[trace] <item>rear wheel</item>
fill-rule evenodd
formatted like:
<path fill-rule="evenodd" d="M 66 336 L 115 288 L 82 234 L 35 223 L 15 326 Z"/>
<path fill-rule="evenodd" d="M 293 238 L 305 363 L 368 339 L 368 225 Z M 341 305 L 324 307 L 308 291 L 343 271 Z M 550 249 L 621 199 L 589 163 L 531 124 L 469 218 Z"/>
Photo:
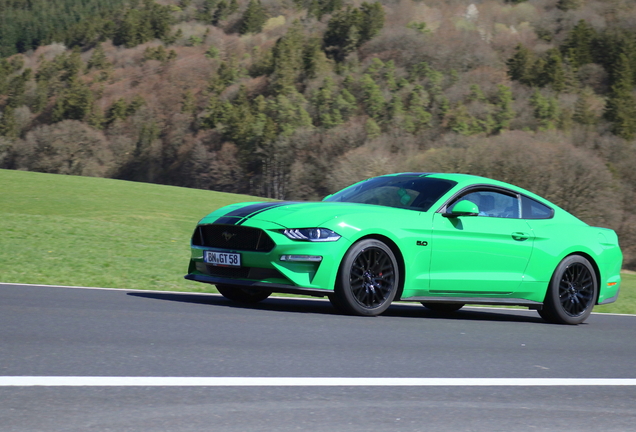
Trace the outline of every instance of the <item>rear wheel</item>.
<path fill-rule="evenodd" d="M 389 307 L 397 292 L 399 281 L 399 272 L 396 258 L 390 248 L 383 242 L 372 239 L 367 239 L 354 244 L 346 253 L 339 270 L 338 279 L 332 301 L 336 308 L 355 315 L 373 316 L 381 314 Z"/>
<path fill-rule="evenodd" d="M 241 303 L 257 303 L 269 297 L 272 293 L 272 291 L 264 290 L 253 288 L 231 285 L 216 285 L 217 290 L 226 298 L 233 301 Z"/>
<path fill-rule="evenodd" d="M 444 313 L 451 313 L 456 311 L 462 308 L 465 304 L 443 303 L 433 303 L 421 302 L 423 306 L 430 310 L 437 312 Z"/>
<path fill-rule="evenodd" d="M 539 313 L 546 321 L 559 324 L 579 324 L 585 321 L 591 313 L 597 298 L 598 284 L 595 272 L 589 261 L 580 255 L 571 255 L 563 260 L 557 267 L 552 277 L 544 302 L 543 308 Z"/>

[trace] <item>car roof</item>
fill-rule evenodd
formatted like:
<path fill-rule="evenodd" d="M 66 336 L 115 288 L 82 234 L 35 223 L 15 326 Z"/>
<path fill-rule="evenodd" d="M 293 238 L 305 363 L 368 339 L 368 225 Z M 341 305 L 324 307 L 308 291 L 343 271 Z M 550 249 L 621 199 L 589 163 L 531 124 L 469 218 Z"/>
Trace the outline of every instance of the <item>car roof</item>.
<path fill-rule="evenodd" d="M 538 200 L 553 207 L 557 207 L 555 204 L 540 196 L 530 191 L 516 185 L 493 179 L 486 177 L 469 174 L 457 173 L 416 172 L 401 172 L 403 173 L 388 174 L 380 177 L 390 176 L 405 177 L 427 177 L 451 180 L 457 182 L 460 187 L 466 187 L 472 185 L 479 185 L 500 187 L 517 192 Z"/>

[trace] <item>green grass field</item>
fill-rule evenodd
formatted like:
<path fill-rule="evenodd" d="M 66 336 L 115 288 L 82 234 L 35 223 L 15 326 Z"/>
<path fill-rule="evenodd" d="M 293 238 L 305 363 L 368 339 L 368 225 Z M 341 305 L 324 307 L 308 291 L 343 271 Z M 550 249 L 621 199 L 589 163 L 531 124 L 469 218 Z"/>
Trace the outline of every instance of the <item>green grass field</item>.
<path fill-rule="evenodd" d="M 0 282 L 180 291 L 215 292 L 214 286 L 184 280 L 189 256 L 189 238 L 198 220 L 208 213 L 222 206 L 236 202 L 264 200 L 254 197 L 175 187 L 98 178 L 67 176 L 18 171 L 0 170 Z M 624 273 L 619 302 L 595 308 L 596 312 L 636 313 L 636 273 Z"/>
<path fill-rule="evenodd" d="M 0 170 L 0 282 L 85 286 L 186 291 L 215 291 L 213 286 L 184 280 L 189 258 L 189 239 L 198 220 L 208 213 L 224 205 L 242 201 L 264 200 L 260 198 L 192 189 L 98 178 L 67 176 L 18 171 Z"/>

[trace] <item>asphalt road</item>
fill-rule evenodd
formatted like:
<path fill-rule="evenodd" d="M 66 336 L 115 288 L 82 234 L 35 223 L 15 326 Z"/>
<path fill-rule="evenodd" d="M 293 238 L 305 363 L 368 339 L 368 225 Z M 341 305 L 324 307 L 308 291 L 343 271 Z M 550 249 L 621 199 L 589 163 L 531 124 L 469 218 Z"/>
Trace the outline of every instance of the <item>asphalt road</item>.
<path fill-rule="evenodd" d="M 593 314 L 583 326 L 546 325 L 535 312 L 488 309 L 464 309 L 450 316 L 437 315 L 418 305 L 395 305 L 380 318 L 352 317 L 336 314 L 327 301 L 298 299 L 269 299 L 254 307 L 240 307 L 216 295 L 205 295 L 0 285 L 0 431 L 277 431 L 625 431 L 636 430 L 636 385 L 471 385 L 467 378 L 587 379 L 591 378 L 636 379 L 636 317 Z M 279 386 L 140 386 L 80 385 L 67 387 L 2 385 L 2 377 L 68 377 L 69 383 L 76 377 L 251 377 L 334 378 L 449 378 L 455 385 L 373 386 Z"/>

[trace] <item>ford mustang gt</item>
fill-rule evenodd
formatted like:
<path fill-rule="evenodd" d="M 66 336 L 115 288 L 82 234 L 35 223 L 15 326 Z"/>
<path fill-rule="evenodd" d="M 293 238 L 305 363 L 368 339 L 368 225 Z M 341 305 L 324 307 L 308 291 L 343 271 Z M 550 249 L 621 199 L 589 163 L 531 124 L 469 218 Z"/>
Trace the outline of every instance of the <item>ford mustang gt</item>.
<path fill-rule="evenodd" d="M 240 203 L 221 208 L 204 217 L 197 225 L 191 240 L 191 258 L 186 279 L 215 285 L 223 296 L 237 302 L 251 303 L 263 300 L 274 292 L 328 297 L 334 307 L 345 313 L 370 316 L 382 314 L 394 300 L 420 302 L 427 308 L 442 313 L 456 311 L 466 304 L 517 305 L 536 310 L 548 322 L 577 325 L 587 318 L 595 305 L 615 302 L 619 292 L 622 255 L 615 232 L 606 228 L 592 227 L 548 201 L 528 191 L 506 183 L 481 177 L 461 174 L 401 173 L 366 179 L 327 197 L 321 202 L 274 202 Z"/>

